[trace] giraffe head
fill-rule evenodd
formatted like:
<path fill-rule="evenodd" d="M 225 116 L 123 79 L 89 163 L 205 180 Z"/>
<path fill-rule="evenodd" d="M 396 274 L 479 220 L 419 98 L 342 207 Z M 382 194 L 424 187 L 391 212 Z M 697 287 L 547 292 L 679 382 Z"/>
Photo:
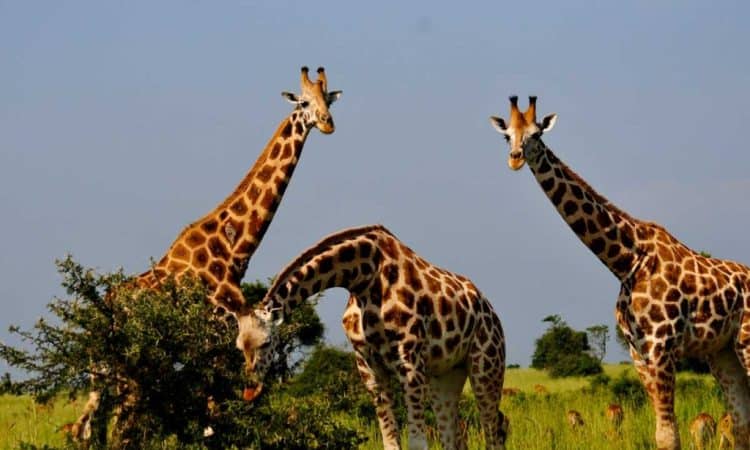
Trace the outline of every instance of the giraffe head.
<path fill-rule="evenodd" d="M 322 133 L 327 134 L 333 133 L 335 129 L 333 119 L 329 111 L 330 105 L 338 99 L 342 93 L 341 91 L 328 91 L 326 75 L 323 66 L 317 69 L 318 77 L 316 81 L 311 81 L 308 75 L 309 69 L 306 67 L 301 67 L 301 93 L 298 95 L 288 92 L 282 92 L 282 96 L 295 105 L 297 110 L 301 111 L 304 122 L 309 127 L 317 127 Z"/>
<path fill-rule="evenodd" d="M 517 104 L 518 96 L 510 96 L 511 105 L 509 123 L 500 117 L 490 116 L 490 122 L 500 133 L 504 135 L 510 146 L 510 152 L 508 162 L 509 167 L 513 170 L 519 170 L 527 160 L 533 161 L 540 155 L 543 148 L 541 137 L 543 133 L 553 128 L 557 118 L 555 113 L 545 116 L 539 124 L 536 120 L 536 96 L 529 96 L 529 108 L 524 112 L 520 111 Z"/>
<path fill-rule="evenodd" d="M 239 331 L 236 341 L 237 348 L 242 351 L 245 359 L 245 373 L 252 380 L 249 386 L 243 391 L 243 398 L 247 401 L 252 401 L 260 395 L 263 387 L 263 381 L 273 361 L 274 352 L 278 342 L 278 327 L 284 319 L 277 316 L 280 308 L 275 310 L 259 309 L 251 310 L 237 315 Z"/>

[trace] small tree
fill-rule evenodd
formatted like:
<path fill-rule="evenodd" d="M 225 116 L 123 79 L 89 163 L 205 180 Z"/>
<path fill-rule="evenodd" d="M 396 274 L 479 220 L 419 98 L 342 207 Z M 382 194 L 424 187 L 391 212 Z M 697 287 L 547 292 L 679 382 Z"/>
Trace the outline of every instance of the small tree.
<path fill-rule="evenodd" d="M 57 263 L 65 286 L 72 299 L 56 299 L 48 305 L 56 321 L 39 320 L 31 332 L 11 327 L 33 350 L 23 350 L 0 344 L 0 358 L 30 374 L 30 378 L 13 384 L 43 402 L 62 392 L 74 397 L 93 388 L 101 393 L 101 402 L 94 416 L 94 446 L 98 448 L 172 448 L 162 442 L 174 442 L 174 447 L 221 448 L 316 448 L 300 443 L 315 435 L 330 448 L 350 448 L 356 445 L 359 432 L 336 417 L 330 403 L 320 395 L 289 397 L 280 381 L 289 379 L 307 345 L 321 340 L 323 327 L 312 306 L 308 305 L 297 309 L 280 331 L 282 356 L 271 374 L 277 389 L 269 383 L 268 393 L 253 403 L 241 402 L 240 393 L 245 384 L 242 354 L 235 347 L 237 324 L 231 316 L 223 317 L 214 313 L 202 284 L 188 278 L 178 284 L 167 281 L 159 291 L 128 288 L 128 279 L 122 273 L 99 275 L 68 259 Z M 295 410 L 314 419 L 295 429 L 275 418 L 295 415 Z M 247 300 L 252 303 L 262 298 L 267 289 L 261 283 L 243 286 Z M 210 436 L 203 436 L 208 427 L 215 432 Z"/>
<path fill-rule="evenodd" d="M 609 330 L 608 326 L 604 324 L 589 326 L 586 330 L 588 335 L 588 339 L 592 348 L 591 351 L 592 355 L 601 363 L 606 355 L 606 347 L 609 337 Z"/>
<path fill-rule="evenodd" d="M 601 364 L 593 357 L 589 353 L 591 349 L 585 332 L 577 331 L 568 326 L 559 315 L 551 315 L 542 320 L 551 324 L 541 337 L 537 339 L 531 365 L 533 368 L 549 370 L 551 376 L 566 376 L 595 374 L 602 371 Z"/>
<path fill-rule="evenodd" d="M 4 394 L 17 395 L 21 393 L 21 391 L 17 384 L 12 381 L 10 373 L 5 372 L 0 379 L 0 395 Z"/>

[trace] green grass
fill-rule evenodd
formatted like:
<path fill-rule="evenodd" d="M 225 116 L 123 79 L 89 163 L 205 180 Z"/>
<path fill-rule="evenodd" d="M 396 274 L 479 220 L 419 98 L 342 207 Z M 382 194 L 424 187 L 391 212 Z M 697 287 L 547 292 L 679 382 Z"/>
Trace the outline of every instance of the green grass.
<path fill-rule="evenodd" d="M 605 390 L 593 392 L 586 389 L 589 385 L 590 378 L 579 377 L 552 379 L 542 371 L 531 369 L 508 369 L 504 385 L 507 388 L 519 388 L 522 393 L 514 397 L 504 396 L 500 408 L 510 419 L 510 432 L 507 444 L 509 449 L 542 450 L 556 449 L 561 450 L 635 450 L 654 448 L 654 418 L 650 403 L 646 402 L 640 406 L 623 402 L 624 420 L 620 434 L 614 433 L 605 417 L 606 406 L 615 402 L 613 394 Z M 690 448 L 689 423 L 700 412 L 707 412 L 717 419 L 724 412 L 725 408 L 712 377 L 707 375 L 678 374 L 678 382 L 684 389 L 677 394 L 676 409 L 683 448 Z M 605 365 L 605 373 L 614 380 L 624 373 L 633 378 L 637 377 L 632 365 Z M 370 424 L 369 431 L 370 439 L 360 450 L 373 450 L 382 448 L 377 424 Z M 566 414 L 571 408 L 580 412 L 586 425 L 581 429 L 573 431 L 566 421 Z M 469 436 L 469 449 L 483 449 L 483 438 L 477 427 L 471 426 Z M 546 395 L 536 394 L 533 387 L 540 383 L 550 392 Z M 463 394 L 472 398 L 471 389 L 467 386 Z M 707 449 L 718 449 L 717 438 Z M 439 443 L 432 443 L 431 449 L 440 449 Z"/>
<path fill-rule="evenodd" d="M 62 446 L 66 439 L 60 430 L 63 425 L 74 421 L 86 402 L 82 400 L 70 401 L 66 398 L 61 398 L 48 405 L 36 404 L 30 396 L 24 396 L 0 395 L 0 449 L 8 449 L 17 447 L 21 441 L 39 446 L 47 445 L 54 446 Z"/>
<path fill-rule="evenodd" d="M 625 416 L 621 436 L 616 436 L 611 431 L 604 415 L 605 407 L 615 399 L 609 390 L 589 391 L 589 378 L 573 378 L 551 379 L 543 372 L 531 369 L 511 369 L 507 372 L 505 388 L 519 388 L 523 392 L 515 397 L 505 396 L 500 407 L 510 419 L 512 425 L 507 448 L 535 450 L 560 449 L 653 449 L 654 420 L 649 402 L 640 406 L 623 402 Z M 65 398 L 60 398 L 50 406 L 36 405 L 29 396 L 0 396 L 0 449 L 13 448 L 23 441 L 37 445 L 61 446 L 65 441 L 59 427 L 76 419 L 84 400 L 71 402 Z M 676 407 L 683 447 L 690 448 L 688 430 L 690 420 L 703 410 L 717 419 L 723 412 L 724 406 L 711 376 L 680 374 L 677 379 L 681 387 L 677 395 Z M 360 449 L 364 450 L 382 449 L 377 423 L 365 423 L 356 417 L 350 417 L 352 421 L 365 429 L 369 439 Z M 582 430 L 572 431 L 566 421 L 566 411 L 574 409 L 581 413 L 586 423 Z M 631 365 L 607 365 L 604 372 L 614 380 L 624 372 L 635 379 L 635 373 Z M 469 434 L 469 449 L 483 449 L 483 438 L 477 427 L 471 426 Z M 542 396 L 534 392 L 534 384 L 544 385 L 550 393 Z M 471 391 L 467 387 L 465 395 L 469 403 L 473 401 Z M 708 448 L 719 448 L 717 440 Z M 436 442 L 431 448 L 440 448 Z"/>

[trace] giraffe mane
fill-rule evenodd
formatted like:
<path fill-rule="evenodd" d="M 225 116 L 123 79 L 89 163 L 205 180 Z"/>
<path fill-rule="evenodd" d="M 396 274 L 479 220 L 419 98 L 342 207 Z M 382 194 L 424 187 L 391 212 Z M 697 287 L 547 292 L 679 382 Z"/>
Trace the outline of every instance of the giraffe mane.
<path fill-rule="evenodd" d="M 304 251 L 283 269 L 277 276 L 272 285 L 268 290 L 267 296 L 277 290 L 297 268 L 325 249 L 344 241 L 364 234 L 373 231 L 381 231 L 395 237 L 387 228 L 379 224 L 368 225 L 350 228 L 339 231 L 325 237 L 313 246 Z"/>
<path fill-rule="evenodd" d="M 578 184 L 581 188 L 591 196 L 593 200 L 610 209 L 617 214 L 624 218 L 642 222 L 642 221 L 636 219 L 626 212 L 621 209 L 595 190 L 579 175 L 563 162 L 558 160 L 561 165 L 566 169 L 567 173 L 574 182 Z"/>

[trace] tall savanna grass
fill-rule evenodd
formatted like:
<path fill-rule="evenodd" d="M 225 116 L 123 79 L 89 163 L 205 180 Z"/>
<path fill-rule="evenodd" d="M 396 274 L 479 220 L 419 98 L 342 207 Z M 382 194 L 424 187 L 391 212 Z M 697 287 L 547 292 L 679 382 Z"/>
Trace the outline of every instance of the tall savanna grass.
<path fill-rule="evenodd" d="M 636 380 L 636 375 L 631 365 L 605 365 L 605 373 L 611 378 L 610 386 L 591 389 L 591 378 L 567 378 L 551 379 L 544 372 L 532 369 L 509 369 L 506 376 L 505 387 L 521 389 L 519 395 L 503 397 L 501 408 L 512 422 L 507 448 L 512 449 L 537 450 L 557 449 L 562 450 L 598 449 L 629 450 L 654 448 L 654 417 L 649 401 L 638 403 L 637 399 L 617 399 L 612 392 L 611 384 L 624 375 Z M 59 398 L 48 406 L 35 404 L 29 396 L 0 396 L 0 449 L 16 448 L 21 441 L 40 446 L 62 446 L 65 441 L 60 429 L 63 424 L 73 421 L 82 405 L 80 401 L 71 402 L 66 398 Z M 707 412 L 717 419 L 726 409 L 712 376 L 681 373 L 678 377 L 678 387 L 676 407 L 683 447 L 690 448 L 689 423 L 700 412 Z M 466 386 L 461 416 L 469 423 L 469 449 L 483 449 L 483 438 L 477 423 L 471 390 Z M 366 430 L 369 440 L 359 448 L 366 450 L 382 449 L 377 423 L 351 415 L 349 421 Z M 624 410 L 624 421 L 618 434 L 605 418 L 605 407 L 614 402 L 621 403 Z M 585 423 L 582 428 L 573 431 L 566 421 L 566 412 L 572 409 L 580 411 Z M 542 394 L 535 392 L 535 385 L 543 385 L 549 393 Z M 718 438 L 707 448 L 718 449 Z M 439 449 L 439 443 L 433 442 L 430 448 Z"/>

